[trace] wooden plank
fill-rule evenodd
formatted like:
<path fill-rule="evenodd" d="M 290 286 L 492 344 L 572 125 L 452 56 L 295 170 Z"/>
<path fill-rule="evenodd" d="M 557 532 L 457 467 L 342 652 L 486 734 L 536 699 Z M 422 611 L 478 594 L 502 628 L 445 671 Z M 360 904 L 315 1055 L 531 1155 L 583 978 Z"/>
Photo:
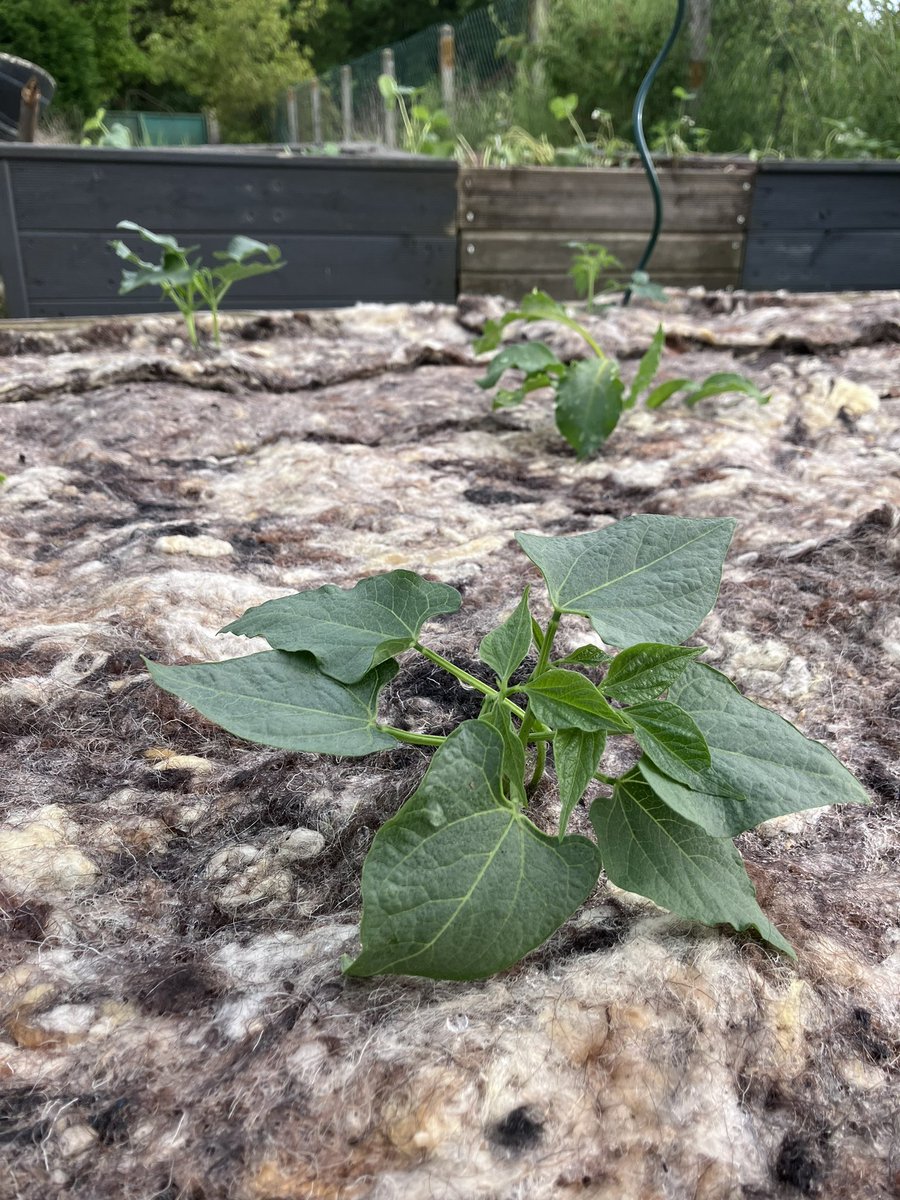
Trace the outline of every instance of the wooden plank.
<path fill-rule="evenodd" d="M 377 301 L 426 300 L 453 302 L 456 296 L 456 239 L 447 237 L 361 236 L 317 236 L 274 233 L 287 265 L 279 271 L 237 284 L 227 297 L 224 308 L 278 307 L 285 308 L 346 303 L 355 300 Z M 122 298 L 117 297 L 122 265 L 109 248 L 104 234 L 31 234 L 22 235 L 21 243 L 26 269 L 26 283 L 35 315 L 60 315 L 114 311 L 156 311 L 165 306 L 154 289 L 143 290 Z M 223 247 L 223 238 L 203 236 L 196 239 L 200 254 L 209 262 L 212 251 Z"/>
<path fill-rule="evenodd" d="M 897 167 L 895 171 L 871 173 L 837 171 L 759 173 L 750 216 L 749 228 L 756 232 L 828 230 L 895 230 L 900 227 L 900 164 L 891 164 Z"/>
<path fill-rule="evenodd" d="M 607 170 L 548 168 L 470 169 L 460 171 L 459 224 L 460 230 L 537 230 L 557 232 L 595 231 L 597 241 L 606 230 L 649 232 L 653 218 L 652 198 L 645 174 L 640 169 Z M 731 170 L 670 169 L 661 171 L 661 186 L 665 208 L 664 227 L 669 232 L 733 232 L 743 227 L 749 214 L 755 168 L 736 167 Z"/>
<path fill-rule="evenodd" d="M 22 259 L 18 237 L 15 206 L 8 164 L 0 161 L 0 273 L 4 286 L 6 311 L 9 316 L 20 317 L 30 316 Z"/>
<path fill-rule="evenodd" d="M 827 230 L 818 232 L 784 232 L 772 233 L 752 232 L 748 235 L 742 286 L 752 290 L 771 290 L 783 288 L 801 292 L 808 291 L 864 290 L 895 289 L 900 287 L 900 231 L 866 231 Z"/>
<path fill-rule="evenodd" d="M 527 275 L 530 271 L 542 275 L 567 274 L 575 251 L 568 245 L 569 235 L 523 232 L 488 232 L 468 231 L 460 239 L 461 270 L 485 273 Z M 662 233 L 648 268 L 653 277 L 660 272 L 692 283 L 699 272 L 709 272 L 729 276 L 735 285 L 740 273 L 743 239 L 741 234 L 702 234 Z M 602 234 L 601 243 L 623 263 L 619 276 L 627 276 L 639 261 L 647 240 L 642 234 L 612 232 Z M 574 240 L 593 241 L 590 234 L 580 230 Z"/>
<path fill-rule="evenodd" d="M 535 287 L 548 292 L 556 299 L 568 301 L 578 299 L 571 279 L 566 274 L 546 274 L 500 275 L 463 269 L 460 275 L 460 292 L 467 294 L 500 295 L 518 302 L 529 291 Z M 688 286 L 685 282 L 683 274 L 653 273 L 652 280 L 663 287 L 702 286 L 713 291 L 736 286 L 733 273 L 726 274 L 710 271 L 703 271 L 692 274 Z"/>
<path fill-rule="evenodd" d="M 456 190 L 453 172 L 420 171 L 414 162 L 406 173 L 371 162 L 369 170 L 349 172 L 303 158 L 248 160 L 236 154 L 229 163 L 193 159 L 180 164 L 118 160 L 15 160 L 10 162 L 13 191 L 23 230 L 44 231 L 73 229 L 107 231 L 120 219 L 129 218 L 156 231 L 190 235 L 198 230 L 260 237 L 260 231 L 286 230 L 311 233 L 401 233 L 434 236 L 455 233 Z"/>

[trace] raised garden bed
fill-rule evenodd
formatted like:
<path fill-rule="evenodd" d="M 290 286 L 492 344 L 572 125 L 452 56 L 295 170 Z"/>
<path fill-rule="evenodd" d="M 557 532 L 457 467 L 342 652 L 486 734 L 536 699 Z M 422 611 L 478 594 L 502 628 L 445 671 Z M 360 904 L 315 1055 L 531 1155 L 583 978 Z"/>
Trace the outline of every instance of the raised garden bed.
<path fill-rule="evenodd" d="M 663 312 L 670 338 L 663 371 L 692 377 L 740 368 L 774 396 L 768 407 L 726 401 L 629 413 L 599 457 L 580 466 L 558 436 L 542 396 L 491 416 L 470 345 L 492 302 L 226 318 L 224 351 L 186 355 L 178 319 L 152 317 L 0 326 L 4 485 L 0 490 L 0 1048 L 4 1187 L 20 1200 L 62 1196 L 232 1196 L 247 1200 L 459 1200 L 680 1197 L 781 1199 L 807 1194 L 861 1200 L 891 1196 L 896 1168 L 898 807 L 900 660 L 897 600 L 900 425 L 895 364 L 900 298 L 886 297 L 676 297 Z M 840 755 L 871 793 L 871 807 L 815 810 L 773 822 L 740 840 L 762 904 L 798 948 L 796 967 L 752 943 L 680 920 L 602 882 L 583 911 L 521 965 L 481 984 L 345 979 L 338 958 L 356 947 L 360 863 L 374 834 L 421 778 L 429 752 L 409 746 L 367 761 L 265 750 L 234 739 L 150 685 L 140 653 L 170 662 L 226 657 L 255 648 L 214 632 L 250 604 L 291 591 L 405 566 L 463 590 L 462 613 L 428 626 L 427 643 L 479 671 L 473 648 L 535 576 L 511 542 L 514 531 L 579 533 L 635 512 L 738 518 L 718 608 L 698 633 L 711 664 Z M 428 664 L 387 696 L 385 719 L 432 731 L 473 712 L 474 694 Z M 590 325 L 630 372 L 651 340 L 662 310 L 637 303 Z M 551 776 L 534 800 L 535 820 L 551 830 L 559 804 Z"/>
<path fill-rule="evenodd" d="M 228 308 L 318 307 L 363 301 L 452 300 L 456 296 L 455 163 L 407 158 L 318 158 L 269 150 L 157 150 L 5 145 L 0 148 L 0 275 L 5 283 L 7 315 L 15 317 L 147 312 L 161 308 L 159 295 L 150 289 L 119 298 L 120 263 L 106 245 L 124 218 L 198 246 L 206 259 L 237 233 L 279 245 L 288 267 L 235 289 L 225 301 Z"/>
<path fill-rule="evenodd" d="M 598 169 L 546 167 L 523 167 L 507 169 L 461 169 L 458 210 L 460 290 L 465 293 L 496 293 L 516 299 L 535 285 L 562 299 L 575 297 L 574 285 L 567 274 L 573 251 L 567 244 L 575 240 L 601 242 L 622 261 L 625 278 L 640 258 L 653 222 L 652 199 L 645 174 L 639 167 Z M 740 286 L 745 231 L 750 212 L 755 168 L 747 163 L 710 166 L 684 165 L 659 170 L 665 208 L 664 227 L 649 268 L 654 279 L 662 285 L 722 288 Z"/>

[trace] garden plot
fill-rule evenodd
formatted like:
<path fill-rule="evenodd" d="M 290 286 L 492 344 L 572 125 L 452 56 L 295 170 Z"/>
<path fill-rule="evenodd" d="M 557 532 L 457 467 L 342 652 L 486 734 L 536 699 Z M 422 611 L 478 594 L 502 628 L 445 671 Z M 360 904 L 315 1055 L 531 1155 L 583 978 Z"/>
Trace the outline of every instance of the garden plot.
<path fill-rule="evenodd" d="M 494 301 L 225 318 L 221 352 L 190 354 L 172 317 L 4 327 L 0 332 L 4 486 L 0 492 L 0 720 L 2 727 L 0 1038 L 1 1195 L 336 1200 L 587 1196 L 593 1200 L 896 1195 L 900 967 L 897 854 L 900 723 L 900 536 L 899 297 L 679 296 L 667 306 L 615 310 L 589 324 L 629 377 L 661 319 L 668 334 L 662 374 L 695 377 L 737 369 L 773 395 L 767 407 L 726 398 L 627 414 L 598 457 L 580 465 L 556 432 L 545 393 L 492 415 L 470 345 Z M 429 752 L 408 746 L 362 761 L 254 748 L 231 738 L 152 685 L 140 655 L 168 663 L 231 657 L 263 646 L 215 633 L 252 603 L 403 566 L 460 589 L 464 608 L 425 627 L 424 641 L 476 672 L 475 647 L 538 575 L 514 545 L 513 532 L 582 533 L 635 513 L 738 518 L 718 606 L 698 632 L 708 661 L 836 753 L 870 791 L 869 808 L 819 809 L 775 820 L 738 840 L 763 908 L 799 951 L 796 966 L 755 943 L 682 921 L 602 882 L 584 909 L 519 966 L 477 985 L 342 977 L 339 955 L 356 952 L 360 866 L 374 834 L 422 778 Z M 428 663 L 387 693 L 384 715 L 393 724 L 431 734 L 477 712 L 477 696 Z M 552 829 L 558 803 L 550 777 L 534 800 L 535 820 Z M 581 346 L 538 325 L 526 329 L 565 356 Z"/>

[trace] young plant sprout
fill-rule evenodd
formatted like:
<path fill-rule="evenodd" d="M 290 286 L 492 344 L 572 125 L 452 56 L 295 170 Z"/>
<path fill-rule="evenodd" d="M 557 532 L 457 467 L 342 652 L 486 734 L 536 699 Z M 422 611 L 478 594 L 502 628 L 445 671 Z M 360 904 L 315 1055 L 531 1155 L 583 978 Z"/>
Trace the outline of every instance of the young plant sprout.
<path fill-rule="evenodd" d="M 160 262 L 155 265 L 142 259 L 120 239 L 109 242 L 118 257 L 138 269 L 123 271 L 119 294 L 124 295 L 144 286 L 155 286 L 182 312 L 191 344 L 196 349 L 199 345 L 195 316 L 199 308 L 206 307 L 211 314 L 215 346 L 221 346 L 218 313 L 222 300 L 234 284 L 245 279 L 280 269 L 284 264 L 278 247 L 243 236 L 233 237 L 225 251 L 215 251 L 213 256 L 221 265 L 206 268 L 199 259 L 189 260 L 197 246 L 182 247 L 173 236 L 157 234 L 131 221 L 122 220 L 116 228 L 137 233 L 141 239 L 160 248 Z"/>
<path fill-rule="evenodd" d="M 596 453 L 612 433 L 623 413 L 645 395 L 646 408 L 656 409 L 677 392 L 690 408 L 706 397 L 733 392 L 750 396 L 762 405 L 770 399 L 750 381 L 737 373 L 715 373 L 698 383 L 683 377 L 665 381 L 650 389 L 660 364 L 665 337 L 663 327 L 659 326 L 627 392 L 616 360 L 606 355 L 592 334 L 549 295 L 536 289 L 524 297 L 518 309 L 506 313 L 500 320 L 489 320 L 474 347 L 478 354 L 496 349 L 501 343 L 504 329 L 513 321 L 553 321 L 577 332 L 591 351 L 588 357 L 565 365 L 544 342 L 532 341 L 504 346 L 489 363 L 486 375 L 477 383 L 484 389 L 494 388 L 508 369 L 521 370 L 524 379 L 513 389 L 500 388 L 494 395 L 494 410 L 520 405 L 529 392 L 550 387 L 555 393 L 555 419 L 558 430 L 582 460 Z"/>
<path fill-rule="evenodd" d="M 184 666 L 146 665 L 157 684 L 236 736 L 271 747 L 352 757 L 373 754 L 406 743 L 436 748 L 422 783 L 374 838 L 362 872 L 361 953 L 343 966 L 350 975 L 400 974 L 459 980 L 481 978 L 510 966 L 547 939 L 592 893 L 602 868 L 613 883 L 689 919 L 753 933 L 788 956 L 793 948 L 762 912 L 732 837 L 770 818 L 825 804 L 866 804 L 864 789 L 825 747 L 804 737 L 790 722 L 746 699 L 724 675 L 699 661 L 705 648 L 683 645 L 714 605 L 734 521 L 638 515 L 593 532 L 563 537 L 517 534 L 519 545 L 544 578 L 553 611 L 545 626 L 532 617 L 528 587 L 503 622 L 482 639 L 477 653 L 494 678 L 486 684 L 421 641 L 423 625 L 432 617 L 457 612 L 462 600 L 457 590 L 402 569 L 365 579 L 349 589 L 325 586 L 252 607 L 224 631 L 267 640 L 272 649 L 228 661 Z M 378 719 L 379 692 L 404 668 L 396 657 L 410 650 L 422 656 L 482 695 L 481 713 L 445 737 L 398 728 Z M 555 773 L 559 818 L 556 830 L 540 829 L 528 815 L 529 801 L 544 775 L 550 753 Z M 554 648 L 560 624 L 573 616 L 586 617 L 607 650 L 589 643 L 560 658 Z M 615 777 L 604 762 L 608 739 L 627 738 L 639 753 L 634 765 Z M 591 838 L 567 831 L 588 790 Z"/>

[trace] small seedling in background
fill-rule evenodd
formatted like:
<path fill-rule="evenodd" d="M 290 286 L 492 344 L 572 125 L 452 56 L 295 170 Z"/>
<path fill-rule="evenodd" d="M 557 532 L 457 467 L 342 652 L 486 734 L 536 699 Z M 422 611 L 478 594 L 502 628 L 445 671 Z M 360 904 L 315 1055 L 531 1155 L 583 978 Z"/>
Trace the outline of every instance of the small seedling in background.
<path fill-rule="evenodd" d="M 105 123 L 106 108 L 101 107 L 96 110 L 94 115 L 86 120 L 82 128 L 81 146 L 101 146 L 119 148 L 130 148 L 133 144 L 133 139 L 130 130 L 120 122 L 114 122 L 110 127 Z"/>
<path fill-rule="evenodd" d="M 519 308 L 486 323 L 484 333 L 473 345 L 478 354 L 496 349 L 501 343 L 504 329 L 512 322 L 546 320 L 560 324 L 578 333 L 590 349 L 590 357 L 565 364 L 543 342 L 533 341 L 505 346 L 493 358 L 478 385 L 484 389 L 494 388 L 508 369 L 521 371 L 524 377 L 515 389 L 498 389 L 493 402 L 494 409 L 518 406 L 531 391 L 551 387 L 555 393 L 555 417 L 558 430 L 582 460 L 596 453 L 612 433 L 624 411 L 633 408 L 643 394 L 647 408 L 656 409 L 677 393 L 690 408 L 704 398 L 731 392 L 746 395 L 763 405 L 769 399 L 756 385 L 737 373 L 715 373 L 699 383 L 683 378 L 665 381 L 648 391 L 657 374 L 664 345 L 664 329 L 659 326 L 627 392 L 616 361 L 607 356 L 591 333 L 547 294 L 536 289 L 524 297 Z"/>
<path fill-rule="evenodd" d="M 249 741 L 297 752 L 363 757 L 406 743 L 437 748 L 420 786 L 375 836 L 362 872 L 361 954 L 343 966 L 350 975 L 398 974 L 464 980 L 499 972 L 547 939 L 592 893 L 602 868 L 616 886 L 645 896 L 685 918 L 755 932 L 773 947 L 793 956 L 790 945 L 761 910 L 732 837 L 774 817 L 822 804 L 866 804 L 866 792 L 825 747 L 807 739 L 788 721 L 746 699 L 724 675 L 697 661 L 704 649 L 683 646 L 715 604 L 734 521 L 637 515 L 594 532 L 565 537 L 519 533 L 516 540 L 546 582 L 553 613 L 544 627 L 532 617 L 528 587 L 506 619 L 482 639 L 477 653 L 494 678 L 489 685 L 422 643 L 420 630 L 429 619 L 457 612 L 462 600 L 456 589 L 400 569 L 366 579 L 349 589 L 325 586 L 252 607 L 224 631 L 268 640 L 271 650 L 225 661 L 183 666 L 146 665 L 156 683 L 230 732 Z M 414 651 L 484 697 L 479 718 L 462 722 L 449 736 L 414 733 L 378 721 L 379 692 L 403 669 L 395 655 Z M 559 804 L 558 827 L 547 833 L 529 819 L 527 808 L 545 770 L 551 746 Z M 560 657 L 553 651 L 558 628 L 570 613 L 587 620 L 614 656 L 592 643 Z M 601 769 L 608 738 L 631 738 L 637 761 L 618 777 Z M 574 812 L 594 785 L 602 787 L 588 808 L 594 839 L 567 832 Z"/>
<path fill-rule="evenodd" d="M 203 266 L 199 258 L 191 261 L 190 256 L 197 250 L 196 246 L 182 247 L 173 236 L 156 234 L 132 221 L 122 220 L 116 228 L 137 233 L 141 239 L 161 249 L 160 262 L 155 265 L 142 259 L 120 239 L 109 243 L 119 258 L 136 267 L 134 271 L 124 269 L 119 294 L 124 295 L 144 286 L 156 286 L 183 314 L 191 346 L 199 347 L 195 316 L 198 309 L 205 307 L 211 314 L 215 346 L 221 346 L 218 313 L 222 300 L 234 284 L 245 279 L 280 269 L 284 264 L 278 247 L 243 236 L 233 237 L 225 251 L 215 251 L 213 255 L 222 265 L 211 267 Z"/>
<path fill-rule="evenodd" d="M 399 111 L 404 129 L 404 149 L 410 153 L 431 155 L 437 157 L 453 157 L 456 147 L 449 118 L 443 110 L 430 110 L 422 99 L 424 89 L 399 85 L 393 77 L 387 74 L 378 76 L 378 87 L 386 105 Z"/>
<path fill-rule="evenodd" d="M 596 312 L 595 297 L 598 283 L 603 272 L 622 268 L 620 261 L 604 246 L 598 243 L 573 241 L 565 244 L 575 252 L 568 274 L 572 279 L 577 293 L 585 299 L 587 313 Z M 634 297 L 666 302 L 668 298 L 663 288 L 652 282 L 646 271 L 633 271 L 627 285 L 614 278 L 607 279 L 603 286 L 603 292 L 615 292 L 627 290 Z M 611 305 L 602 305 L 601 310 Z"/>

